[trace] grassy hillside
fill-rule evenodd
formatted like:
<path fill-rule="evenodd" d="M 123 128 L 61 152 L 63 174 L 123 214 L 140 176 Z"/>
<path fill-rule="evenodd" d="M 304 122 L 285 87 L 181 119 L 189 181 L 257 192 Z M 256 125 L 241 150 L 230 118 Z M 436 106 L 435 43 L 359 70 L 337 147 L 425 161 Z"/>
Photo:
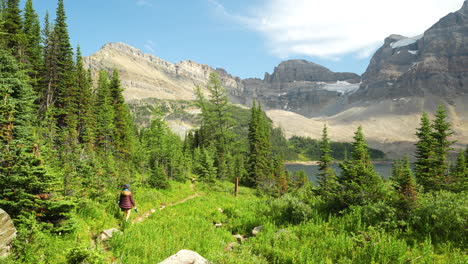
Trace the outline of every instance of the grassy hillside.
<path fill-rule="evenodd" d="M 324 211 L 324 203 L 319 197 L 312 195 L 310 186 L 276 199 L 259 196 L 254 190 L 241 187 L 238 198 L 233 196 L 233 184 L 226 182 L 208 185 L 172 182 L 171 190 L 160 191 L 136 186 L 133 191 L 140 212 L 131 214 L 132 225 L 121 222 L 115 199 L 117 194 L 108 194 L 108 200 L 100 201 L 82 200 L 76 216 L 78 228 L 75 233 L 66 235 L 43 235 L 31 252 L 30 263 L 157 263 L 183 249 L 194 250 L 213 263 L 401 263 L 467 263 L 466 233 L 463 228 L 466 223 L 467 196 L 442 192 L 421 197 L 420 205 L 413 220 L 407 223 L 407 232 L 393 232 L 395 225 L 399 225 L 393 212 L 383 204 L 353 207 L 335 216 Z M 117 227 L 124 232 L 116 235 L 110 240 L 101 243 L 96 238 L 103 229 Z M 233 234 L 239 234 L 249 238 L 240 244 L 235 244 L 232 251 L 226 249 L 229 244 L 237 241 Z M 257 236 L 252 236 L 252 229 L 258 226 L 264 226 Z M 150 214 L 150 209 L 156 209 L 155 213 Z M 221 223 L 222 227 L 216 227 L 215 223 Z M 14 263 L 5 259 L 2 263 Z M 158 210 L 163 203 L 165 209 Z"/>

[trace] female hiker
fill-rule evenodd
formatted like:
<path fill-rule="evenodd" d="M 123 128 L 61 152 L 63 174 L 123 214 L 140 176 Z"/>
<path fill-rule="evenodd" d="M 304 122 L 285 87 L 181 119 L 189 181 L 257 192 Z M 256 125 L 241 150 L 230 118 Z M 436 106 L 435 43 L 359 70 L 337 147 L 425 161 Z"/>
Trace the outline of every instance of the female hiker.
<path fill-rule="evenodd" d="M 136 208 L 131 191 L 129 190 L 130 186 L 129 184 L 125 184 L 121 193 L 120 196 L 119 202 L 119 206 L 124 213 L 126 218 L 124 219 L 127 221 L 128 221 L 130 214 L 132 208 L 134 207 Z"/>

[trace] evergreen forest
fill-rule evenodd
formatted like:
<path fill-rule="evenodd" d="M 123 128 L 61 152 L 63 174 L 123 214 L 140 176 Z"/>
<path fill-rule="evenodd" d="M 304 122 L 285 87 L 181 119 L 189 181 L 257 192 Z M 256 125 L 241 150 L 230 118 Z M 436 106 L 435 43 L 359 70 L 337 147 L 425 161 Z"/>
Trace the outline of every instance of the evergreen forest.
<path fill-rule="evenodd" d="M 79 47 L 71 46 L 64 0 L 58 0 L 53 21 L 47 14 L 41 22 L 31 0 L 20 6 L 20 0 L 0 0 L 0 186 L 0 206 L 13 220 L 17 233 L 8 257 L 0 258 L 1 263 L 158 263 L 182 249 L 193 250 L 214 263 L 468 263 L 468 195 L 468 148 L 454 149 L 453 132 L 442 104 L 435 113 L 422 113 L 419 128 L 414 132 L 418 139 L 415 153 L 409 153 L 394 161 L 392 176 L 386 180 L 375 171 L 371 160 L 385 158 L 383 152 L 368 147 L 364 130 L 359 126 L 349 144 L 331 142 L 326 124 L 320 140 L 298 137 L 286 140 L 280 128 L 275 128 L 258 101 L 248 110 L 237 107 L 229 102 L 228 94 L 216 73 L 211 73 L 208 85 L 195 88 L 196 100 L 187 104 L 195 104 L 202 112 L 196 116 L 199 127 L 187 133 L 184 139 L 173 133 L 158 111 L 153 111 L 151 119 L 144 125 L 138 125 L 122 94 L 124 89 L 117 69 L 103 69 L 96 75 L 86 68 Z M 319 160 L 318 182 L 314 185 L 303 172 L 290 173 L 285 169 L 284 160 Z M 124 184 L 130 184 L 139 212 L 132 212 L 129 223 L 124 220 L 116 201 Z M 112 228 L 120 230 L 110 239 L 102 242 L 101 231 Z M 236 177 L 240 185 L 238 193 L 233 193 Z M 341 173 L 334 172 L 332 163 L 338 163 Z"/>

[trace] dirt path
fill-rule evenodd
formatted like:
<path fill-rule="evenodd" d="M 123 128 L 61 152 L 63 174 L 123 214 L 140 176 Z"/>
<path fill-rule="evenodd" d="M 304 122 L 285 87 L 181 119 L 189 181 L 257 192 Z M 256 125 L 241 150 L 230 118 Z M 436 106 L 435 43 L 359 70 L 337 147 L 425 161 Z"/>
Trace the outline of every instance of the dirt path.
<path fill-rule="evenodd" d="M 190 186 L 190 187 L 195 193 L 183 199 L 169 204 L 170 205 L 162 204 L 160 205 L 159 210 L 160 211 L 166 208 L 166 207 L 170 207 L 187 202 L 189 200 L 193 199 L 197 197 L 202 196 L 202 194 L 201 194 L 196 191 L 194 183 L 193 182 Z M 132 220 L 132 223 L 139 223 L 143 221 L 157 211 L 156 209 L 151 209 L 151 210 L 144 213 L 138 217 Z"/>

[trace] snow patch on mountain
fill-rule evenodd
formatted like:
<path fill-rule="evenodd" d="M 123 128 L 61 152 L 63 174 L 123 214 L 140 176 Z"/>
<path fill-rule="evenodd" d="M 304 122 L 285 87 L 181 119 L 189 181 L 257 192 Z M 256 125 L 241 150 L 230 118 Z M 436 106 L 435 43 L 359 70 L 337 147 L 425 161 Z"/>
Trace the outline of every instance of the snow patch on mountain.
<path fill-rule="evenodd" d="M 355 91 L 359 88 L 360 84 L 361 83 L 357 83 L 355 84 L 344 81 L 338 81 L 335 83 L 325 83 L 322 89 L 330 91 L 335 91 L 340 93 L 343 94 L 351 93 Z"/>
<path fill-rule="evenodd" d="M 393 49 L 410 45 L 417 42 L 417 41 L 423 37 L 423 34 L 421 34 L 416 36 L 402 39 L 392 43 L 390 45 Z"/>

